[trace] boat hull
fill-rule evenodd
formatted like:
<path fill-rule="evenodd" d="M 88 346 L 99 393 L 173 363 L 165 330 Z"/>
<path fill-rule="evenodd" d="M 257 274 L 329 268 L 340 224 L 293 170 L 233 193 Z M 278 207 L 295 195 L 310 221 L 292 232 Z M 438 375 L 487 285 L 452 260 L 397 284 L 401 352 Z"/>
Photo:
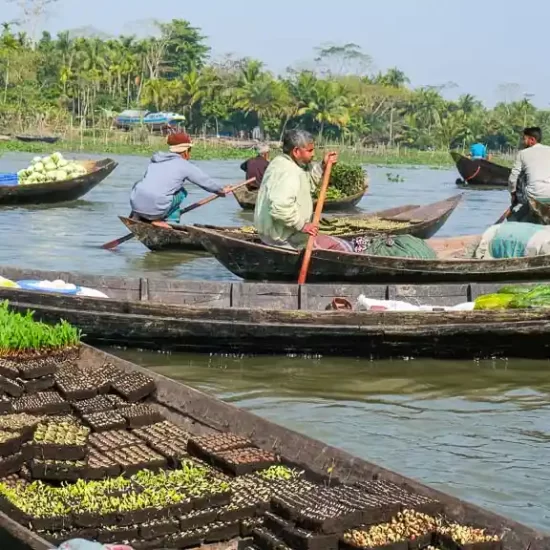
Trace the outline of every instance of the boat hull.
<path fill-rule="evenodd" d="M 473 160 L 453 151 L 451 155 L 463 180 L 456 181 L 458 186 L 464 188 L 470 187 L 491 189 L 498 188 L 507 188 L 511 169 L 491 162 L 486 160 Z"/>
<path fill-rule="evenodd" d="M 99 162 L 87 161 L 86 163 L 90 171 L 85 175 L 69 180 L 58 182 L 0 187 L 0 206 L 29 205 L 60 203 L 74 201 L 85 195 L 110 175 L 117 166 L 117 162 L 111 159 L 105 159 Z"/>

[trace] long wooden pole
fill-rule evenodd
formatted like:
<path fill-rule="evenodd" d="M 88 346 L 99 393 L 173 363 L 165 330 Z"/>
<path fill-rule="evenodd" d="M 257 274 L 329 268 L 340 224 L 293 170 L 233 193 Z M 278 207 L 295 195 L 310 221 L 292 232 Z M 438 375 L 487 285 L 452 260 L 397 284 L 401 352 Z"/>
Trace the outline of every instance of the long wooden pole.
<path fill-rule="evenodd" d="M 326 194 L 328 187 L 333 163 L 330 160 L 325 167 L 321 188 L 317 202 L 312 224 L 318 228 L 324 205 Z M 310 262 L 314 244 L 315 237 L 310 235 L 307 243 L 298 280 L 298 284 L 305 284 Z"/>
<path fill-rule="evenodd" d="M 202 206 L 207 204 L 215 200 L 221 196 L 217 194 L 213 194 L 181 210 L 182 215 Z M 104 244 L 102 247 L 104 249 L 111 249 L 115 248 L 121 244 L 133 238 L 135 234 L 131 233 L 127 235 Z M 251 178 L 234 186 L 230 188 L 226 194 L 232 193 L 236 190 L 254 182 L 256 178 Z"/>

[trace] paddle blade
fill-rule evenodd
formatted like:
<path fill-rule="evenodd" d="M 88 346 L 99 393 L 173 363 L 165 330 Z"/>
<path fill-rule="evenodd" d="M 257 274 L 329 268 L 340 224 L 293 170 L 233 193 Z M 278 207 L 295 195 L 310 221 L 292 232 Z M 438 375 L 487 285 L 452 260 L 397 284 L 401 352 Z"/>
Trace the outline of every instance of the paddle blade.
<path fill-rule="evenodd" d="M 111 241 L 102 245 L 102 248 L 108 250 L 113 249 L 117 247 L 121 244 L 133 238 L 135 234 L 131 233 L 127 235 L 118 239 Z"/>

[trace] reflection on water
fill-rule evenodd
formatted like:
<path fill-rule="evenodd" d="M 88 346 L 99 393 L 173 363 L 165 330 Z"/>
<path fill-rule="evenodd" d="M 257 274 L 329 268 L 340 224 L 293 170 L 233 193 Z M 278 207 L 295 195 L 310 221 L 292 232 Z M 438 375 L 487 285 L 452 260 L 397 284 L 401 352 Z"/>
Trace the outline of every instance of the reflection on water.
<path fill-rule="evenodd" d="M 230 357 L 181 354 L 168 355 L 117 351 L 116 353 L 165 375 L 209 392 L 276 422 L 344 449 L 356 455 L 545 531 L 550 531 L 550 477 L 548 457 L 550 449 L 550 381 L 547 362 L 527 361 L 447 362 L 437 361 L 372 361 L 331 358 L 247 357 Z"/>
<path fill-rule="evenodd" d="M 81 200 L 58 207 L 53 206 L 3 209 L 0 219 L 0 264 L 10 264 L 37 269 L 66 270 L 126 276 L 162 275 L 167 277 L 203 279 L 236 279 L 212 257 L 188 255 L 179 257 L 171 253 L 151 253 L 135 239 L 125 243 L 115 252 L 101 249 L 103 243 L 125 235 L 127 231 L 117 217 L 129 214 L 129 196 L 132 185 L 140 178 L 147 166 L 148 159 L 143 157 L 113 156 L 120 164 L 109 177 Z M 399 174 L 406 180 L 398 184 L 387 181 L 387 168 L 368 167 L 371 182 L 368 193 L 359 205 L 362 211 L 372 211 L 407 204 L 425 204 L 446 198 L 460 192 L 454 183 L 457 177 L 456 170 L 402 169 L 391 168 L 391 172 Z M 477 233 L 496 220 L 507 207 L 508 196 L 505 191 L 477 191 L 467 190 L 464 200 L 440 232 L 440 236 Z M 224 225 L 248 225 L 252 223 L 253 213 L 242 210 L 232 196 L 214 201 L 184 216 L 185 222 Z M 239 169 L 240 161 L 204 161 L 196 163 L 214 177 L 228 184 L 243 180 L 243 172 Z M 0 172 L 16 171 L 28 165 L 33 154 L 5 154 L 0 160 Z M 187 205 L 204 197 L 206 193 L 190 184 Z M 101 158 L 96 155 L 73 155 L 77 157 Z"/>

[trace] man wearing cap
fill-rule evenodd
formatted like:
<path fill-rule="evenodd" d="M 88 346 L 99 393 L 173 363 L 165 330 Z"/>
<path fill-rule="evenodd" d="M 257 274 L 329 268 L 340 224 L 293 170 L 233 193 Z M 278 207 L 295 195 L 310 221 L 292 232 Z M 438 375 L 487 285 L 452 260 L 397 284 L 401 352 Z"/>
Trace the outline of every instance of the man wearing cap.
<path fill-rule="evenodd" d="M 152 222 L 156 225 L 166 225 L 166 221 L 179 224 L 180 218 L 180 206 L 188 194 L 184 186 L 186 182 L 192 183 L 209 192 L 224 196 L 228 192 L 227 188 L 210 177 L 189 161 L 192 144 L 190 137 L 183 133 L 168 135 L 167 142 L 170 152 L 158 152 L 153 155 L 144 176 L 132 188 L 130 199 L 132 211 L 132 217 Z"/>
<path fill-rule="evenodd" d="M 268 144 L 261 144 L 256 148 L 257 152 L 257 156 L 246 161 L 241 166 L 241 170 L 245 171 L 247 180 L 255 177 L 255 182 L 248 184 L 248 189 L 252 190 L 260 187 L 264 174 L 269 164 L 269 159 L 270 149 Z"/>

